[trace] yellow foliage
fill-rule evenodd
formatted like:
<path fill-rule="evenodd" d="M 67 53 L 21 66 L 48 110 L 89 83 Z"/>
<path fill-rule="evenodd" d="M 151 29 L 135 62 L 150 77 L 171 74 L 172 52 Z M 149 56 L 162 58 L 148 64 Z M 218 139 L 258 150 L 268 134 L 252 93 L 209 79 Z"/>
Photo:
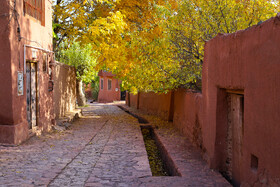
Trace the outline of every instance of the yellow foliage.
<path fill-rule="evenodd" d="M 144 0 L 83 0 L 81 5 L 73 0 L 66 1 L 60 5 L 55 6 L 55 15 L 58 20 L 63 20 L 64 28 L 59 31 L 59 36 L 65 36 L 70 41 L 75 39 L 80 41 L 85 44 L 91 43 L 95 51 L 98 51 L 98 69 L 105 69 L 111 71 L 123 80 L 125 88 L 135 93 L 139 90 L 148 91 L 164 91 L 182 86 L 198 88 L 201 77 L 201 69 L 203 61 L 204 51 L 204 43 L 214 37 L 219 33 L 231 33 L 241 29 L 244 29 L 267 19 L 275 15 L 279 10 L 279 1 L 255 0 Z"/>

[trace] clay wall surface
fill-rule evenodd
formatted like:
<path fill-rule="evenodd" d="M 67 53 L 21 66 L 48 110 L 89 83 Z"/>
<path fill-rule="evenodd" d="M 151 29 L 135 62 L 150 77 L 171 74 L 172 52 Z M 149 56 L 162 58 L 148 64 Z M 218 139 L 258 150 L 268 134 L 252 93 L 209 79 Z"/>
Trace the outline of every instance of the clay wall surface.
<path fill-rule="evenodd" d="M 54 75 L 53 74 L 53 72 L 54 68 L 52 66 L 52 73 L 51 78 L 50 78 L 49 71 L 44 72 L 43 69 L 43 53 L 39 51 L 38 55 L 37 72 L 37 84 L 38 94 L 37 101 L 38 103 L 37 108 L 38 112 L 37 119 L 38 122 L 36 131 L 37 130 L 38 132 L 45 131 L 49 131 L 51 128 L 52 123 L 53 125 L 53 119 L 55 119 L 54 109 L 53 94 L 53 90 L 49 89 L 50 82 L 49 84 L 50 79 L 53 80 Z"/>
<path fill-rule="evenodd" d="M 120 81 L 117 80 L 112 77 L 100 76 L 99 83 L 99 89 L 98 98 L 98 102 L 105 103 L 116 101 L 119 101 L 121 96 L 120 89 Z M 112 81 L 111 86 L 111 90 L 108 90 L 108 79 L 110 79 Z M 101 80 L 105 81 L 103 83 L 104 86 L 102 90 L 101 88 Z"/>
<path fill-rule="evenodd" d="M 244 94 L 244 111 L 241 132 L 237 137 L 233 137 L 232 141 L 239 144 L 241 150 L 233 149 L 233 156 L 239 150 L 240 156 L 237 162 L 238 168 L 233 168 L 233 173 L 237 173 L 237 178 L 244 184 L 254 184 L 271 186 L 276 185 L 280 185 L 280 142 L 279 140 L 280 128 L 279 124 L 280 120 L 279 110 L 280 112 L 280 86 L 279 82 L 280 78 L 280 55 L 279 51 L 280 47 L 280 17 L 278 16 L 267 21 L 257 26 L 228 35 L 220 35 L 206 43 L 205 58 L 203 66 L 203 121 L 202 125 L 203 141 L 208 154 L 208 160 L 212 168 L 222 169 L 227 149 L 227 136 L 228 124 L 233 121 L 240 120 L 238 116 L 233 116 L 230 122 L 228 117 L 229 107 L 233 113 L 236 109 L 230 105 L 228 97 L 231 92 L 239 92 L 234 95 L 240 95 Z M 236 106 L 242 104 L 238 101 Z M 236 127 L 232 126 L 232 132 Z M 230 104 L 235 104 L 232 100 Z"/>
<path fill-rule="evenodd" d="M 0 143 L 18 144 L 25 140 L 28 136 L 29 132 L 26 116 L 27 116 L 26 107 L 26 77 L 24 74 L 24 88 L 23 95 L 18 95 L 17 90 L 17 80 L 18 72 L 24 72 L 24 45 L 31 45 L 37 47 L 43 48 L 48 50 L 52 50 L 52 2 L 45 0 L 45 15 L 45 24 L 43 25 L 33 17 L 23 14 L 23 1 L 16 1 L 16 6 L 14 10 L 14 0 L 5 0 L 1 5 L 1 12 L 5 15 L 13 15 L 8 26 L 9 16 L 1 16 L 0 20 L 1 26 L 0 53 L 2 61 L 0 62 L 1 66 L 0 71 L 0 78 L 6 80 L 1 84 L 0 95 L 1 99 L 0 120 Z M 37 114 L 39 118 L 37 130 L 41 131 L 50 128 L 51 121 L 54 117 L 53 112 L 53 108 L 52 93 L 48 91 L 49 74 L 42 72 L 42 50 L 36 50 L 38 62 L 37 66 L 38 74 L 37 80 L 38 82 L 38 112 Z M 31 47 L 26 50 L 26 59 L 32 59 L 31 52 Z M 16 9 L 16 13 L 12 12 Z M 17 16 L 17 22 L 15 16 Z"/>
<path fill-rule="evenodd" d="M 137 108 L 138 104 L 138 94 L 135 95 L 131 93 L 129 93 L 130 97 L 129 95 L 130 101 L 130 107 L 132 107 Z"/>
<path fill-rule="evenodd" d="M 202 134 L 202 93 L 195 93 L 188 90 L 182 89 L 177 90 L 167 94 L 145 93 L 141 92 L 136 95 L 131 94 L 126 100 L 126 105 L 130 102 L 130 106 L 135 108 L 139 105 L 138 109 L 146 113 L 159 116 L 164 120 L 173 121 L 173 124 L 180 130 L 182 134 L 186 135 L 191 142 L 201 149 L 203 149 Z M 130 97 L 130 101 L 128 100 Z"/>
<path fill-rule="evenodd" d="M 11 27 L 7 24 L 9 23 L 9 19 L 8 14 L 9 16 L 10 11 L 8 3 L 1 3 L 0 10 L 1 13 L 3 13 L 3 16 L 0 17 L 0 26 L 1 24 L 0 31 L 0 55 L 1 59 L 0 64 L 0 78 L 1 82 L 0 95 L 0 125 L 12 125 L 14 122 L 13 118 L 12 105 L 12 91 L 11 64 L 11 46 L 9 38 Z M 5 17 L 4 15 L 5 13 L 6 15 Z"/>
<path fill-rule="evenodd" d="M 64 114 L 69 111 L 73 111 L 76 107 L 76 77 L 75 68 L 62 63 L 56 62 L 56 65 L 54 69 L 54 79 L 53 79 L 55 83 L 53 92 L 54 96 L 53 98 L 54 100 L 55 106 L 54 110 L 56 118 L 57 119 L 66 115 Z"/>
<path fill-rule="evenodd" d="M 139 94 L 138 92 L 139 98 L 139 109 L 149 114 L 153 114 L 158 116 L 165 120 L 169 120 L 170 103 L 171 99 L 171 94 L 170 92 L 166 94 L 158 94 L 151 92 L 146 93 L 144 92 L 140 92 Z"/>
<path fill-rule="evenodd" d="M 202 124 L 202 94 L 200 93 L 195 93 L 184 89 L 180 89 L 180 90 L 175 91 L 174 100 L 174 112 L 173 123 L 183 134 L 187 136 L 189 140 L 191 140 L 193 144 L 194 144 L 201 149 L 203 149 L 202 134 L 202 128 L 201 130 Z"/>

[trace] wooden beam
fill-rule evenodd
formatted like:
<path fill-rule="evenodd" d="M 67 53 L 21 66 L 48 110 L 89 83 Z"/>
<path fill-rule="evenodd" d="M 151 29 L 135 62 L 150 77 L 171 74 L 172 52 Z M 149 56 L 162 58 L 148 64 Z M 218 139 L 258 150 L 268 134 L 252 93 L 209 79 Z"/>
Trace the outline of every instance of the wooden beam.
<path fill-rule="evenodd" d="M 227 93 L 236 94 L 244 95 L 244 90 L 238 89 L 235 90 L 229 89 L 226 90 Z"/>

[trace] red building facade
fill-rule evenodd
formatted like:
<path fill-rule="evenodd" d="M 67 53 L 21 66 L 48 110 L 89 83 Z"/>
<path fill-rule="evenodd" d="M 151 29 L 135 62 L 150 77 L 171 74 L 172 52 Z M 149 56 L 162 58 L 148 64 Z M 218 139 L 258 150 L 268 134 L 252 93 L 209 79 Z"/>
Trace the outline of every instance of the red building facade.
<path fill-rule="evenodd" d="M 52 78 L 52 64 L 53 60 L 52 45 L 52 2 L 45 0 L 38 0 L 34 1 L 28 0 L 22 0 L 16 1 L 10 0 L 6 0 L 1 3 L 0 12 L 4 15 L 0 17 L 0 55 L 1 59 L 0 64 L 0 79 L 3 80 L 0 86 L 0 144 L 18 144 L 24 141 L 31 135 L 35 133 L 39 133 L 45 130 L 49 130 L 53 121 L 54 117 L 52 94 L 52 89 L 53 85 Z"/>
<path fill-rule="evenodd" d="M 101 70 L 98 74 L 99 78 L 99 87 L 98 102 L 105 103 L 116 101 L 120 101 L 121 99 L 120 81 L 119 80 L 114 78 L 116 76 L 112 74 L 113 73 L 102 71 Z"/>

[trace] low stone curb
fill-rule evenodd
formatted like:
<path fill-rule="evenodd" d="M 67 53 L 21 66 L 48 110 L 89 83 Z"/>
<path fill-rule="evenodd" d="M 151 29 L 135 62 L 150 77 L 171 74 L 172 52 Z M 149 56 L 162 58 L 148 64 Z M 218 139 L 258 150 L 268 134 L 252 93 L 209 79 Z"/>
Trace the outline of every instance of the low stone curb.
<path fill-rule="evenodd" d="M 53 126 L 53 130 L 62 131 L 69 129 L 69 128 L 75 120 L 79 119 L 82 115 L 82 110 L 80 109 L 76 109 L 72 111 L 66 112 L 65 116 L 60 118 L 56 120 L 56 125 Z"/>

